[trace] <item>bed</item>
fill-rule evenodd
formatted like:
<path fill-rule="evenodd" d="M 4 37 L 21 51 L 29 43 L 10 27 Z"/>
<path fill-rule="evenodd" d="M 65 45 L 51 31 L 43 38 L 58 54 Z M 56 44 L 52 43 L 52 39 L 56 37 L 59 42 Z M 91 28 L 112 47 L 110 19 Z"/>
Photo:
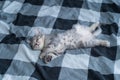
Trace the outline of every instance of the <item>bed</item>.
<path fill-rule="evenodd" d="M 0 0 L 0 80 L 119 80 L 120 78 L 120 1 L 118 0 Z M 39 28 L 45 33 L 50 34 L 48 33 L 64 31 L 70 29 L 71 29 L 73 24 L 79 23 L 82 25 L 89 26 L 95 22 L 99 22 L 101 24 L 100 26 L 102 30 L 102 34 L 99 35 L 99 38 L 110 41 L 110 47 L 103 47 L 99 46 L 91 48 L 84 48 L 72 50 L 67 50 L 64 55 L 63 55 L 59 57 L 47 64 L 43 63 L 39 58 L 40 51 L 34 50 L 32 50 L 30 46 L 26 41 L 26 39 L 33 35 L 33 33 L 34 29 Z"/>

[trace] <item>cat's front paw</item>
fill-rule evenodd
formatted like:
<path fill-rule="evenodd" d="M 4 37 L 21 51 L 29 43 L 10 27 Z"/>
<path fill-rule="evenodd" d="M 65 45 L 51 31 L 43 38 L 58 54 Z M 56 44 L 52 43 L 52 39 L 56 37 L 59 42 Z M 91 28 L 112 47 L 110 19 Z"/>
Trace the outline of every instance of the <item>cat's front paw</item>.
<path fill-rule="evenodd" d="M 52 53 L 48 53 L 50 54 L 45 55 L 43 61 L 44 59 L 44 61 L 46 64 L 53 60 L 53 59 L 57 57 L 57 56 Z"/>
<path fill-rule="evenodd" d="M 40 55 L 40 59 L 43 59 L 45 57 L 46 53 L 41 53 Z"/>
<path fill-rule="evenodd" d="M 48 63 L 52 60 L 52 56 L 50 55 L 46 55 L 44 58 L 44 62 L 47 64 Z"/>
<path fill-rule="evenodd" d="M 104 41 L 103 44 L 103 46 L 108 47 L 110 47 L 110 42 L 108 41 Z"/>

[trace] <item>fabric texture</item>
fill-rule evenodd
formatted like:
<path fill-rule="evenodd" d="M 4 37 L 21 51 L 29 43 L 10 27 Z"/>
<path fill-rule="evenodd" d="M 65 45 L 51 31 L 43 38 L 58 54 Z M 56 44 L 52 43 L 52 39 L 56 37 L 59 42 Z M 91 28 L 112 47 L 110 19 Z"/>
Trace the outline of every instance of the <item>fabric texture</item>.
<path fill-rule="evenodd" d="M 120 1 L 118 0 L 0 0 L 0 80 L 119 80 L 120 78 Z M 26 41 L 28 37 L 33 35 L 34 31 L 34 29 L 39 28 L 45 33 L 50 34 L 48 33 L 64 31 L 70 29 L 71 29 L 73 24 L 79 23 L 83 25 L 89 26 L 96 22 L 100 22 L 102 31 L 102 33 L 99 37 L 99 38 L 110 41 L 111 45 L 109 48 L 100 46 L 92 48 L 83 48 L 75 50 L 67 50 L 64 55 L 63 55 L 59 57 L 47 64 L 44 64 L 39 58 L 40 51 L 32 50 L 30 46 Z"/>

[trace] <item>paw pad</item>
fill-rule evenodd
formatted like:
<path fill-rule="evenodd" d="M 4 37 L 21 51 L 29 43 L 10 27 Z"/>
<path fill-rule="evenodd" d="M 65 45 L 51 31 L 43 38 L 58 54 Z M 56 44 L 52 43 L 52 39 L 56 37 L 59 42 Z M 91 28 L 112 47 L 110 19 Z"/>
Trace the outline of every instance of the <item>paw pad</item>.
<path fill-rule="evenodd" d="M 47 63 L 51 61 L 52 60 L 52 56 L 50 55 L 46 55 L 44 58 L 44 62 Z"/>

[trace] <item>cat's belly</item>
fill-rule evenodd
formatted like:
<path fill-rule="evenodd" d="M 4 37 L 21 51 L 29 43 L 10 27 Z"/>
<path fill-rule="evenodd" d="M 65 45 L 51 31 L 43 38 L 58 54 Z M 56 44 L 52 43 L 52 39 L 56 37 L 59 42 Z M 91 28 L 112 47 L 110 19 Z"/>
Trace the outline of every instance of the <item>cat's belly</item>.
<path fill-rule="evenodd" d="M 81 37 L 80 41 L 89 41 L 94 38 L 93 37 L 92 35 L 91 35 L 88 35 Z"/>
<path fill-rule="evenodd" d="M 75 33 L 77 32 L 70 33 L 66 33 L 58 34 L 58 35 L 52 42 L 57 46 L 59 44 L 64 47 L 71 48 L 77 48 L 79 44 L 82 44 L 79 42 L 83 42 L 91 40 L 93 38 L 92 34 L 88 31 L 85 32 L 84 30 L 83 32 Z"/>
<path fill-rule="evenodd" d="M 92 33 L 86 30 L 82 30 L 84 31 L 78 33 L 80 37 L 80 40 L 83 41 L 88 41 L 92 39 L 94 37 Z"/>

